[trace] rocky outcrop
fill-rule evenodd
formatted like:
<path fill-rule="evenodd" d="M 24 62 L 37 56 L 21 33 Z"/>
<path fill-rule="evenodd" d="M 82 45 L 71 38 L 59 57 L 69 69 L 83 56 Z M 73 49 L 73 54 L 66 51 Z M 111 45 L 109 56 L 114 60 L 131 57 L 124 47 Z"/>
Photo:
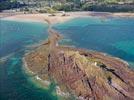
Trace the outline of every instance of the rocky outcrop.
<path fill-rule="evenodd" d="M 47 77 L 48 80 L 51 76 L 51 80 L 52 79 L 59 84 L 59 86 L 63 84 L 65 88 L 61 91 L 68 91 L 72 94 L 73 94 L 78 98 L 76 99 L 91 100 L 132 100 L 134 99 L 133 94 L 134 96 L 134 71 L 129 69 L 126 63 L 124 63 L 121 61 L 112 57 L 106 56 L 100 53 L 90 52 L 78 51 L 80 50 L 69 48 L 71 49 L 65 47 L 59 48 L 57 46 L 57 51 L 53 50 L 49 53 L 49 46 L 44 45 L 33 52 L 24 57 L 29 67 L 29 69 L 33 71 L 43 79 L 43 78 Z"/>
<path fill-rule="evenodd" d="M 34 50 L 34 51 L 30 53 L 25 56 L 25 60 L 28 66 L 28 68 L 41 78 L 43 80 L 55 81 L 63 92 L 68 92 L 76 97 L 76 99 L 81 100 L 134 100 L 134 73 L 133 69 L 128 68 L 128 64 L 127 64 L 121 60 L 98 52 L 90 51 L 68 47 L 61 46 L 57 45 L 58 41 L 60 37 L 57 33 L 55 34 L 54 35 L 54 30 L 49 30 L 51 34 L 47 42 Z"/>

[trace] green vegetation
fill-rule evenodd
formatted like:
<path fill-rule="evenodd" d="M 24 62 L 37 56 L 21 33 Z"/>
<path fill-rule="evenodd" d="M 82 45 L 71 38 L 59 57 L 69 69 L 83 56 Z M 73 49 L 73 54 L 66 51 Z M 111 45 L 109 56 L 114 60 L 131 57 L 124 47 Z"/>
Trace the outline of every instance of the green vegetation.
<path fill-rule="evenodd" d="M 84 10 L 97 11 L 134 11 L 134 0 L 1 0 L 0 3 L 0 10 L 10 9 L 15 8 L 20 8 L 20 9 L 25 11 L 29 11 L 29 9 L 31 9 L 35 11 L 37 11 L 41 13 L 49 12 L 46 10 L 50 10 L 47 8 L 50 8 L 57 11 L 80 11 Z"/>
<path fill-rule="evenodd" d="M 16 1 L 18 0 L 0 0 L 0 11 L 3 10 L 17 8 L 22 6 L 24 5 L 22 5 L 18 2 Z"/>

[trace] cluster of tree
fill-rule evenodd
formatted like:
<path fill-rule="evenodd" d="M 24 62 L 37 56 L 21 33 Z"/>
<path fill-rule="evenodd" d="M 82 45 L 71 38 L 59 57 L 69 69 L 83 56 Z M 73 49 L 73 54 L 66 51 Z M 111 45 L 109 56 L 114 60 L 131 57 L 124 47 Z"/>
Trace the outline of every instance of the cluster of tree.
<path fill-rule="evenodd" d="M 134 0 L 65 0 L 65 1 L 64 5 L 63 3 L 60 5 L 56 5 L 52 7 L 57 10 L 72 11 L 77 11 L 79 10 L 82 11 L 80 10 L 84 11 L 82 10 L 86 11 L 84 10 L 89 11 L 104 11 L 117 12 L 121 12 L 121 11 L 125 12 L 132 11 L 133 13 L 134 9 Z"/>
<path fill-rule="evenodd" d="M 122 11 L 120 10 L 129 11 L 133 11 L 134 9 L 134 0 L 0 0 L 0 10 L 7 9 L 11 9 L 17 7 L 15 8 L 20 7 L 22 6 L 22 4 L 20 4 L 20 2 L 22 3 L 23 2 L 23 7 L 25 5 L 24 9 L 25 8 L 28 8 L 25 10 L 28 10 L 30 8 L 35 8 L 33 9 L 37 8 L 40 9 L 40 12 L 46 12 L 46 8 L 49 7 L 54 10 L 63 11 L 76 11 L 85 10 L 102 11 L 112 11 L 114 7 L 114 11 Z"/>
<path fill-rule="evenodd" d="M 22 6 L 25 6 L 23 5 L 18 2 L 16 1 L 18 0 L 0 0 L 0 11 L 3 10 L 9 9 L 18 8 Z"/>

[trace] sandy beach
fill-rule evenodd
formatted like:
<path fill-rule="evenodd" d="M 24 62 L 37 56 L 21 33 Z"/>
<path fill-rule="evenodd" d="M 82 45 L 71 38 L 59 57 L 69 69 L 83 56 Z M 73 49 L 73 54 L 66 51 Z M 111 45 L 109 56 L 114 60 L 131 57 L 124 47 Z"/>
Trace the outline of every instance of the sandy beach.
<path fill-rule="evenodd" d="M 61 16 L 63 15 L 58 13 L 54 15 L 57 15 L 55 16 L 51 16 L 50 14 L 44 13 L 46 14 L 25 14 L 15 15 L 1 18 L 3 19 L 1 20 L 6 20 L 19 21 L 23 22 L 24 21 L 28 21 L 32 22 L 30 21 L 35 22 L 45 22 L 46 20 L 50 22 L 51 24 L 64 22 L 70 20 L 70 19 L 78 17 L 79 16 L 73 16 L 75 15 L 71 16 L 73 15 L 65 16 Z"/>
<path fill-rule="evenodd" d="M 55 13 L 55 16 L 50 16 L 52 15 L 47 13 L 41 14 L 25 14 L 19 13 L 21 14 L 11 15 L 11 16 L 8 14 L 9 15 L 4 17 L 2 13 L 0 13 L 0 18 L 3 20 L 7 20 L 22 21 L 20 22 L 27 21 L 42 22 L 49 21 L 51 25 L 52 24 L 59 23 L 67 21 L 74 18 L 83 17 L 89 17 L 94 16 L 106 18 L 109 17 L 134 17 L 134 13 L 116 13 L 100 12 L 68 12 L 67 11 L 66 16 L 62 16 L 62 13 Z M 4 15 L 6 15 L 5 13 Z"/>

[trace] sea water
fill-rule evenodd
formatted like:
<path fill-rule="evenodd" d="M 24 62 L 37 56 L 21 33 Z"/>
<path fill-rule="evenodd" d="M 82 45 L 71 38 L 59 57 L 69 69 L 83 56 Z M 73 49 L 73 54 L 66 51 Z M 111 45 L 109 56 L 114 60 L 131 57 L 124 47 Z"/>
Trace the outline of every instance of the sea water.
<path fill-rule="evenodd" d="M 30 22 L 21 22 L 9 21 L 1 20 L 0 23 L 0 59 L 1 57 L 0 66 L 0 100 L 57 100 L 57 96 L 53 95 L 51 86 L 49 89 L 43 89 L 32 82 L 32 77 L 28 75 L 23 71 L 23 67 L 22 58 L 24 55 L 26 53 L 32 49 L 32 48 L 27 47 L 30 45 L 41 42 L 41 41 L 46 39 L 48 36 L 47 30 L 48 26 L 48 25 L 44 23 Z"/>
<path fill-rule="evenodd" d="M 83 48 L 87 49 L 94 50 L 106 53 L 112 56 L 118 57 L 128 62 L 130 63 L 128 64 L 132 64 L 131 67 L 134 67 L 133 62 L 134 64 L 134 18 L 127 18 L 111 17 L 107 18 L 97 17 L 90 17 L 88 18 L 76 18 L 67 22 L 61 24 L 57 24 L 53 26 L 53 27 L 61 33 L 66 38 L 61 41 L 61 44 L 70 44 L 74 46 L 79 48 Z"/>

